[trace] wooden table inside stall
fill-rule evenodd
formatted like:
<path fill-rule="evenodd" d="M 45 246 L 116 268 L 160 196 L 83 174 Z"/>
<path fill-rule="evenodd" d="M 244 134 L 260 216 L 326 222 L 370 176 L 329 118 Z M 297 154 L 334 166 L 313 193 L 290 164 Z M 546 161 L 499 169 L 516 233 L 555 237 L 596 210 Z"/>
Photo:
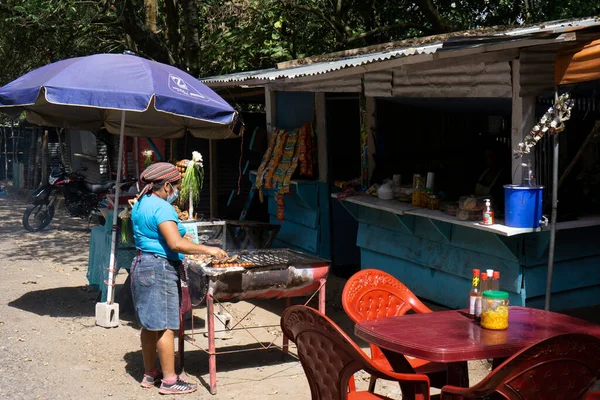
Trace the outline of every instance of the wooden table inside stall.
<path fill-rule="evenodd" d="M 494 359 L 494 367 L 519 351 L 546 338 L 565 333 L 584 333 L 600 337 L 600 325 L 562 314 L 524 307 L 509 307 L 509 326 L 507 330 L 497 331 L 485 329 L 467 315 L 465 310 L 442 311 L 424 314 L 415 314 L 361 322 L 356 324 L 355 332 L 358 337 L 381 348 L 396 372 L 414 372 L 407 369 L 407 362 L 400 355 L 411 356 L 435 362 L 448 363 L 448 384 L 459 386 L 463 380 L 461 364 L 468 360 Z"/>

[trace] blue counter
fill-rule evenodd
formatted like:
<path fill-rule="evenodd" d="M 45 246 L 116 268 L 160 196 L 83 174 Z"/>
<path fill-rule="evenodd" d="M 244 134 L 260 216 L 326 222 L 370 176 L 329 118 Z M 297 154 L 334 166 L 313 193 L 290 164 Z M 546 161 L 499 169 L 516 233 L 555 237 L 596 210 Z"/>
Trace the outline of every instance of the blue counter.
<path fill-rule="evenodd" d="M 419 209 L 397 202 L 388 202 L 365 198 L 359 202 L 350 199 L 341 202 L 360 223 L 356 241 L 361 251 L 361 269 L 373 268 L 383 270 L 398 278 L 418 296 L 451 308 L 466 308 L 473 268 L 498 270 L 501 274 L 500 289 L 509 292 L 511 304 L 539 308 L 543 308 L 546 285 L 549 231 L 520 230 L 499 225 L 493 228 L 482 227 L 472 222 L 459 221 L 438 211 Z M 552 290 L 552 310 L 559 310 L 600 304 L 600 221 L 597 217 L 593 222 L 569 223 L 558 224 L 556 252 Z"/>

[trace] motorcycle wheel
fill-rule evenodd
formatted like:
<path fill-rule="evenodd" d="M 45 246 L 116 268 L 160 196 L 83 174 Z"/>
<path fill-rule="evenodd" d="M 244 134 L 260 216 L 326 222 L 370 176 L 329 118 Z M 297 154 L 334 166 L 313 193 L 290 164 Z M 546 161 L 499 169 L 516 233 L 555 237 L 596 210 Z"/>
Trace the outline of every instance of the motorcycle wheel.
<path fill-rule="evenodd" d="M 29 204 L 23 216 L 23 225 L 27 231 L 32 232 L 36 232 L 42 230 L 49 225 L 53 218 L 55 210 L 53 205 L 45 204 Z"/>

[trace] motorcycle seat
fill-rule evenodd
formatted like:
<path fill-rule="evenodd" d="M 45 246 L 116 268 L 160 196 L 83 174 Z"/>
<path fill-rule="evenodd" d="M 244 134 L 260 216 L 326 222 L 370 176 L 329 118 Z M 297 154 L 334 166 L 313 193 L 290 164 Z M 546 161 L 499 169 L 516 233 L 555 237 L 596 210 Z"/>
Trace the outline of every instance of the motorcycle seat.
<path fill-rule="evenodd" d="M 108 181 L 108 182 L 100 184 L 94 184 L 86 182 L 85 183 L 86 188 L 92 193 L 97 194 L 103 193 L 108 191 L 114 187 L 115 185 L 115 181 Z"/>

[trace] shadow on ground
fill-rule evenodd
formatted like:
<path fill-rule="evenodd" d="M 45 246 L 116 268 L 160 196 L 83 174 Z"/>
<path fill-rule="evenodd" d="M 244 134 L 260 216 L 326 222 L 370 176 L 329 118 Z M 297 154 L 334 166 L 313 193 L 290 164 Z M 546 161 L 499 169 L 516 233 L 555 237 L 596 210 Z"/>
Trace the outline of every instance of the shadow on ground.
<path fill-rule="evenodd" d="M 288 364 L 291 369 L 297 366 L 298 359 L 292 355 L 283 353 L 280 348 L 272 348 L 268 350 L 262 350 L 258 344 L 223 347 L 217 347 L 217 379 L 221 373 L 249 368 L 262 368 L 270 366 Z M 209 390 L 209 383 L 201 377 L 208 374 L 208 354 L 203 350 L 198 349 L 186 341 L 185 348 L 184 370 L 189 376 L 197 377 L 205 388 Z M 139 381 L 144 373 L 141 350 L 137 351 L 126 353 L 124 357 L 126 364 L 126 372 Z M 232 378 L 237 382 L 245 381 L 250 382 L 258 382 L 278 376 L 294 375 L 286 372 L 287 368 L 283 368 L 272 375 L 254 378 L 244 377 L 238 377 Z M 227 384 L 219 383 L 218 387 L 228 386 Z M 270 343 L 264 342 L 262 346 L 266 346 Z"/>
<path fill-rule="evenodd" d="M 61 264 L 73 263 L 82 267 L 87 266 L 88 256 L 90 227 L 87 221 L 67 217 L 63 210 L 59 209 L 50 225 L 42 231 L 31 233 L 25 230 L 22 224 L 22 217 L 27 205 L 21 200 L 2 198 L 0 204 L 0 236 L 7 239 L 14 239 L 18 245 L 14 248 L 8 249 L 3 252 L 3 256 L 9 257 L 15 261 L 26 261 L 48 259 Z"/>
<path fill-rule="evenodd" d="M 95 316 L 95 304 L 98 300 L 98 292 L 89 286 L 79 286 L 77 287 L 64 287 L 31 291 L 8 303 L 9 306 L 42 316 L 59 317 L 90 317 Z M 130 321 L 134 321 L 135 317 L 132 308 L 127 307 L 124 311 L 120 313 L 120 319 Z M 122 285 L 115 285 L 115 296 L 118 301 L 122 292 Z"/>

